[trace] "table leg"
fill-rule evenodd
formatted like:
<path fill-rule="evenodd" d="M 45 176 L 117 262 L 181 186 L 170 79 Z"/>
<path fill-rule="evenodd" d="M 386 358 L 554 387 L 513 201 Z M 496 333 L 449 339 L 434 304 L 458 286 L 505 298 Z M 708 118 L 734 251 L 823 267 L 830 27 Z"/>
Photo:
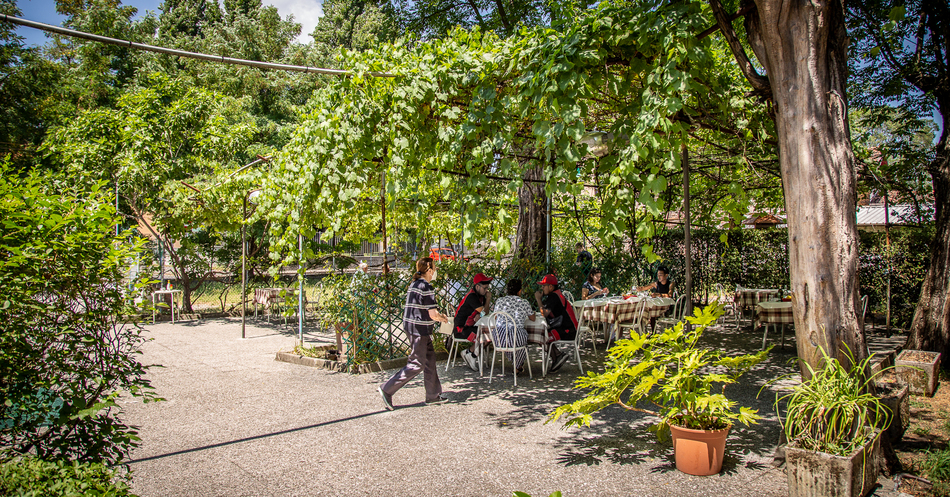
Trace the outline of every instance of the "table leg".
<path fill-rule="evenodd" d="M 764 350 L 766 346 L 766 340 L 768 332 L 769 327 L 769 323 L 764 323 L 764 332 L 762 342 L 762 350 Z"/>
<path fill-rule="evenodd" d="M 175 322 L 175 294 L 173 291 L 171 294 L 170 292 L 171 313 L 171 323 L 174 324 Z"/>
<path fill-rule="evenodd" d="M 478 360 L 479 358 L 479 377 L 483 376 L 484 354 L 484 346 L 482 336 L 478 336 L 482 333 L 480 329 L 476 334 L 476 339 L 478 343 L 479 349 Z"/>
<path fill-rule="evenodd" d="M 152 324 L 155 324 L 156 311 L 155 302 L 155 295 L 153 292 L 152 296 L 153 308 L 153 317 Z"/>

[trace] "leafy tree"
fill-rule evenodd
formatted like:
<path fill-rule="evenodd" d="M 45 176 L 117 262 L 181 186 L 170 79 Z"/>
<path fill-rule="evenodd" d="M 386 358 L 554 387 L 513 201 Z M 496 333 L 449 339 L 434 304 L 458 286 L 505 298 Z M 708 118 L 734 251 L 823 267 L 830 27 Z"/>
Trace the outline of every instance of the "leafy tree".
<path fill-rule="evenodd" d="M 847 110 L 847 35 L 845 27 L 843 2 L 799 3 L 782 0 L 759 0 L 744 3 L 744 40 L 740 39 L 720 0 L 709 0 L 717 25 L 745 76 L 757 94 L 767 100 L 776 123 L 781 172 L 788 218 L 790 268 L 798 351 L 804 378 L 810 373 L 804 362 L 817 369 L 823 359 L 821 350 L 829 351 L 849 367 L 849 357 L 839 352 L 848 349 L 856 352 L 855 360 L 860 364 L 866 354 L 865 338 L 859 322 L 855 209 L 856 181 Z M 754 52 L 757 63 L 749 59 L 746 46 Z"/>
<path fill-rule="evenodd" d="M 69 178 L 30 173 L 21 177 L 2 164 L 0 174 L 0 308 L 0 395 L 4 400 L 0 422 L 0 458 L 29 453 L 44 459 L 72 459 L 116 464 L 138 443 L 135 429 L 120 420 L 121 411 L 114 400 L 120 395 L 127 395 L 147 401 L 156 400 L 137 355 L 143 340 L 140 327 L 124 322 L 122 317 L 136 312 L 131 297 L 142 288 L 142 282 L 123 282 L 127 261 L 139 256 L 142 242 L 126 243 L 125 236 L 114 238 L 114 227 L 118 222 L 107 187 L 99 182 L 85 190 Z"/>
<path fill-rule="evenodd" d="M 85 111 L 70 123 L 52 132 L 46 146 L 52 156 L 63 163 L 75 177 L 118 184 L 118 191 L 128 209 L 128 215 L 145 232 L 162 244 L 172 263 L 175 276 L 182 284 L 184 308 L 191 312 L 191 292 L 212 275 L 212 256 L 205 248 L 214 245 L 215 232 L 204 229 L 212 226 L 217 230 L 235 229 L 240 219 L 240 194 L 227 198 L 218 195 L 197 196 L 180 182 L 215 184 L 223 177 L 222 171 L 234 170 L 257 152 L 268 153 L 265 148 L 249 148 L 257 128 L 236 100 L 199 88 L 189 87 L 180 81 L 156 75 L 148 87 L 129 92 L 120 98 L 116 108 Z"/>
<path fill-rule="evenodd" d="M 920 129 L 919 122 L 926 119 L 935 107 L 944 120 L 943 129 L 928 158 L 927 166 L 932 182 L 936 232 L 931 247 L 931 258 L 910 332 L 908 347 L 950 353 L 950 270 L 950 209 L 950 138 L 947 123 L 950 109 L 950 6 L 938 0 L 886 1 L 881 0 L 863 0 L 849 3 L 847 12 L 853 43 L 855 82 L 852 89 L 856 104 L 866 109 L 871 119 L 880 124 L 890 115 L 898 113 L 909 129 Z M 898 183 L 899 179 L 884 173 L 884 178 L 889 184 Z"/>

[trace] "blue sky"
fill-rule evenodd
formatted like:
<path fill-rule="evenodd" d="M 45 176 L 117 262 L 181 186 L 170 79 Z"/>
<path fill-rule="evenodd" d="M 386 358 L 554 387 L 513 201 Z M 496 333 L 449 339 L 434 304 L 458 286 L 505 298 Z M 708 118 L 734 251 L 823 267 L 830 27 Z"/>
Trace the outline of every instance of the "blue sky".
<path fill-rule="evenodd" d="M 321 0 L 264 0 L 262 3 L 276 6 L 281 16 L 285 18 L 289 15 L 293 15 L 295 21 L 302 24 L 302 31 L 298 41 L 305 44 L 313 39 L 309 36 L 322 13 Z M 22 17 L 34 21 L 60 26 L 64 18 L 55 12 L 55 0 L 18 0 L 17 4 L 23 13 Z M 21 26 L 17 28 L 17 33 L 24 37 L 28 45 L 41 45 L 46 43 L 47 39 L 41 30 Z M 138 10 L 138 15 L 143 15 L 148 11 L 158 12 L 162 0 L 127 0 L 122 4 L 135 6 Z"/>

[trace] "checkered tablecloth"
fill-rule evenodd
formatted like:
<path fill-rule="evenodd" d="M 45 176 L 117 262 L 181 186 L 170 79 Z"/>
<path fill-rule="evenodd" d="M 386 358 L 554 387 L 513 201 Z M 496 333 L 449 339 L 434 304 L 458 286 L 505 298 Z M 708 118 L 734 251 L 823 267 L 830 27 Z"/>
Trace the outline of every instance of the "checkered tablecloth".
<path fill-rule="evenodd" d="M 547 343 L 547 323 L 544 317 L 538 313 L 534 322 L 526 318 L 524 325 L 528 334 L 528 343 L 543 344 Z M 491 341 L 488 325 L 490 315 L 486 315 L 478 320 L 475 324 L 479 330 L 479 338 L 483 343 L 487 343 Z"/>
<path fill-rule="evenodd" d="M 761 302 L 756 306 L 757 314 L 757 320 L 759 324 L 794 324 L 794 319 L 792 306 L 792 302 Z"/>
<path fill-rule="evenodd" d="M 637 307 L 642 298 L 638 297 L 633 297 L 626 300 L 620 300 L 612 299 L 608 301 L 606 305 L 593 307 L 594 306 L 586 306 L 583 311 L 585 320 L 597 321 L 609 323 L 626 322 L 631 321 L 635 318 Z M 654 318 L 663 316 L 668 308 L 676 302 L 672 299 L 668 298 L 649 299 L 647 306 L 644 310 L 644 317 Z"/>
<path fill-rule="evenodd" d="M 778 296 L 780 292 L 778 289 L 743 289 L 737 291 L 735 295 L 735 303 L 740 309 L 749 308 L 753 308 L 761 302 L 765 301 L 774 296 Z"/>

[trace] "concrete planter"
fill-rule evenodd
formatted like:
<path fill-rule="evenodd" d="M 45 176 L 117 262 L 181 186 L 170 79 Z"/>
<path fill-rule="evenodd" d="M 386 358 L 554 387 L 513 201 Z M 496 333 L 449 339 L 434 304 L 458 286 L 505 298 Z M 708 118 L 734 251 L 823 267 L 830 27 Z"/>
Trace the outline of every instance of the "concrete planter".
<path fill-rule="evenodd" d="M 883 404 L 889 409 L 891 414 L 890 424 L 884 433 L 893 444 L 901 440 L 910 422 L 909 388 L 906 384 L 899 382 L 875 382 L 875 386 Z"/>
<path fill-rule="evenodd" d="M 941 354 L 936 352 L 913 350 L 904 350 L 898 356 L 895 362 L 897 375 L 900 381 L 907 384 L 912 394 L 932 396 L 937 388 Z"/>
<path fill-rule="evenodd" d="M 881 457 L 880 437 L 881 433 L 877 432 L 871 441 L 849 457 L 843 457 L 802 449 L 794 441 L 786 447 L 786 471 L 790 497 L 862 497 L 868 494 L 876 484 L 879 471 L 879 461 Z"/>
<path fill-rule="evenodd" d="M 275 360 L 283 362 L 339 372 L 349 372 L 355 374 L 361 374 L 405 367 L 408 357 L 402 357 L 368 363 L 353 364 L 348 367 L 345 359 L 335 360 L 336 356 L 331 355 L 326 359 L 316 358 L 305 356 L 291 352 L 279 351 L 276 356 Z M 447 359 L 447 353 L 444 352 L 436 352 L 436 361 Z M 335 348 L 335 346 L 329 345 L 316 348 L 327 350 Z"/>

